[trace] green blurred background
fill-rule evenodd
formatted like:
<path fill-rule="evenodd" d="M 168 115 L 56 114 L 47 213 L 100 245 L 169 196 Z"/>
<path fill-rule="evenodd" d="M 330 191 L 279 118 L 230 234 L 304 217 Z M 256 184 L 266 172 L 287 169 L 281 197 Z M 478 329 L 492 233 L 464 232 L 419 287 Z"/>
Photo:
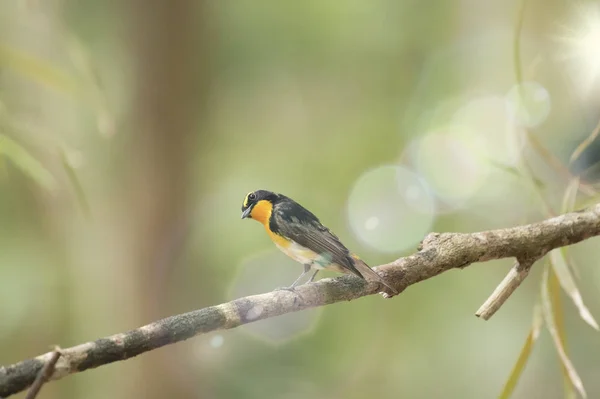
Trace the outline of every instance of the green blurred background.
<path fill-rule="evenodd" d="M 312 210 L 351 248 L 374 266 L 411 253 L 428 231 L 476 231 L 530 222 L 547 216 L 539 194 L 558 212 L 571 173 L 584 173 L 589 194 L 580 194 L 578 203 L 594 201 L 594 168 L 600 150 L 592 143 L 571 166 L 568 160 L 576 146 L 594 130 L 599 114 L 597 42 L 600 22 L 597 2 L 529 1 L 523 10 L 521 2 L 437 1 L 183 1 L 3 0 L 0 9 L 0 364 L 8 364 L 43 353 L 55 344 L 66 347 L 143 325 L 150 321 L 290 284 L 302 268 L 277 251 L 258 223 L 240 220 L 241 201 L 249 191 L 261 188 L 284 193 Z M 534 305 L 538 301 L 543 261 L 490 322 L 472 316 L 504 276 L 513 261 L 504 260 L 453 271 L 417 285 L 390 301 L 376 296 L 276 318 L 228 331 L 210 334 L 48 384 L 41 393 L 42 398 L 490 398 L 499 395 L 530 329 Z M 591 398 L 600 397 L 600 335 L 583 322 L 568 297 L 563 296 L 568 352 Z M 565 396 L 558 357 L 549 333 L 543 330 L 515 392 L 514 398 L 560 398 Z M 578 284 L 591 313 L 600 318 L 599 240 L 592 238 L 569 251 L 579 273 Z M 525 159 L 537 180 L 522 174 Z"/>

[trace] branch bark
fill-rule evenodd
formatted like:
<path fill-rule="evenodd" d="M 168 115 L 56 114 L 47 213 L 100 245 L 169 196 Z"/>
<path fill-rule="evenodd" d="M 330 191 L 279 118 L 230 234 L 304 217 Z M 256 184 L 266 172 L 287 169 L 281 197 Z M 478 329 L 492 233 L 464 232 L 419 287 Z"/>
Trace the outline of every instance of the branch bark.
<path fill-rule="evenodd" d="M 39 393 L 44 383 L 47 382 L 52 375 L 56 364 L 61 354 L 60 352 L 60 348 L 56 347 L 53 352 L 51 358 L 45 364 L 42 368 L 38 374 L 31 387 L 27 394 L 25 399 L 35 399 Z"/>
<path fill-rule="evenodd" d="M 491 295 L 475 314 L 478 317 L 488 320 L 504 303 L 508 298 L 518 287 L 528 275 L 531 268 L 537 259 L 528 259 L 526 260 L 520 260 L 516 262 L 507 275 L 498 286 Z"/>
<path fill-rule="evenodd" d="M 61 350 L 61 355 L 55 366 L 51 379 L 56 380 L 71 374 L 130 358 L 154 349 L 212 331 L 233 328 L 244 324 L 301 310 L 359 298 L 378 293 L 382 288 L 376 283 L 370 283 L 355 277 L 345 276 L 323 279 L 315 283 L 300 286 L 293 292 L 282 290 L 241 298 L 222 304 L 166 318 L 133 330 Z M 515 227 L 467 234 L 459 233 L 431 233 L 423 241 L 417 253 L 380 266 L 375 269 L 400 292 L 412 285 L 455 268 L 463 268 L 473 263 L 505 258 L 516 258 L 528 270 L 533 262 L 555 248 L 574 244 L 600 234 L 600 203 L 589 208 L 562 215 L 536 223 Z M 41 369 L 52 358 L 54 351 L 0 369 L 0 396 L 5 397 L 24 390 L 33 383 Z M 518 285 L 509 290 L 495 307 L 494 312 Z M 515 269 L 515 277 L 521 280 L 526 276 Z"/>

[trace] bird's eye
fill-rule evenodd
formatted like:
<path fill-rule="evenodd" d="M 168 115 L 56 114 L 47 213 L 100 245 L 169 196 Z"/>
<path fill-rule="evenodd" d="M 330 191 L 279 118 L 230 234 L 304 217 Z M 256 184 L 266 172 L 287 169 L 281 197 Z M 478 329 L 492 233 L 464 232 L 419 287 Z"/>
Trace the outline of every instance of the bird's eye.
<path fill-rule="evenodd" d="M 254 193 L 250 193 L 248 196 L 248 198 L 250 201 L 254 201 L 256 199 L 256 195 Z"/>

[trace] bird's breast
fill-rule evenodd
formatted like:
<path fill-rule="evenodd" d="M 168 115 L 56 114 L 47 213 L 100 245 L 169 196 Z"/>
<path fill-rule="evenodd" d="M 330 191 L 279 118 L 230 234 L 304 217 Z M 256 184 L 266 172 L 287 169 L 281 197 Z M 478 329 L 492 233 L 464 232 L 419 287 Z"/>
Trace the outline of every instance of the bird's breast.
<path fill-rule="evenodd" d="M 301 245 L 294 241 L 288 239 L 267 229 L 268 234 L 277 247 L 286 255 L 296 261 L 302 264 L 311 264 L 313 268 L 322 269 L 324 264 L 330 263 L 325 260 L 323 256 Z"/>

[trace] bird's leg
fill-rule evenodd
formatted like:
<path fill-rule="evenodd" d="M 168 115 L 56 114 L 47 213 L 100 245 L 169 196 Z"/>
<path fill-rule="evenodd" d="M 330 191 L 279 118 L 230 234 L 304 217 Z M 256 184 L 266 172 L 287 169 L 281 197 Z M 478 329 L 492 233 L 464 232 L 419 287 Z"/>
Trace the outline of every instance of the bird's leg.
<path fill-rule="evenodd" d="M 302 278 L 306 275 L 307 271 L 306 270 L 302 272 L 302 274 L 287 288 L 294 288 Z"/>
<path fill-rule="evenodd" d="M 277 290 L 285 290 L 294 291 L 294 289 L 298 284 L 299 281 L 309 272 L 311 268 L 311 264 L 305 264 L 304 266 L 304 270 L 302 273 L 290 286 L 278 288 Z M 314 279 L 314 274 L 312 278 L 311 276 L 311 282 L 313 277 Z"/>
<path fill-rule="evenodd" d="M 312 275 L 310 279 L 309 278 L 308 283 L 312 283 L 314 279 L 319 271 L 319 269 L 317 269 Z"/>

